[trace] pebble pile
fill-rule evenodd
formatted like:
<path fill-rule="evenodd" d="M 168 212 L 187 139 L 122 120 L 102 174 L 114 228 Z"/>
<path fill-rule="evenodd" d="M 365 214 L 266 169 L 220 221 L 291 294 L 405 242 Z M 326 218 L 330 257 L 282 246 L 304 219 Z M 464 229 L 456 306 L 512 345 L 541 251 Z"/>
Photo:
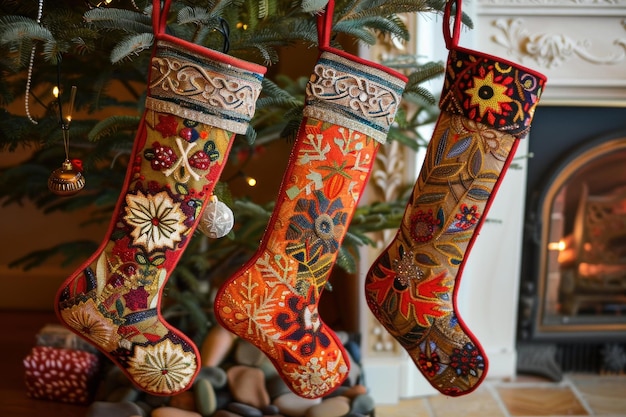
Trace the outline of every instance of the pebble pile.
<path fill-rule="evenodd" d="M 347 334 L 339 332 L 340 337 L 351 357 L 351 371 L 344 385 L 325 397 L 317 399 L 305 399 L 294 394 L 280 377 L 272 364 L 260 350 L 242 339 L 235 339 L 233 335 L 219 326 L 213 326 L 201 349 L 203 366 L 190 389 L 175 396 L 163 397 L 149 395 L 135 388 L 117 367 L 110 367 L 96 395 L 96 400 L 89 406 L 86 417 L 295 417 L 360 417 L 373 416 L 375 403 L 362 382 L 363 378 L 360 366 L 360 354 L 358 344 L 350 340 Z"/>

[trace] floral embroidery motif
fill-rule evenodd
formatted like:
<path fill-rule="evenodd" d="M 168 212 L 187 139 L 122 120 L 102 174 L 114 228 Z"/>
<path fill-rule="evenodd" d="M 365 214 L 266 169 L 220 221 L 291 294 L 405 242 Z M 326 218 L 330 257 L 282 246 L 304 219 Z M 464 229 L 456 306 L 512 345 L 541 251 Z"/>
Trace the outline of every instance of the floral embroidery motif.
<path fill-rule="evenodd" d="M 328 253 L 335 253 L 339 248 L 339 239 L 344 235 L 344 231 L 347 218 L 347 214 L 342 211 L 343 205 L 340 198 L 332 201 L 325 197 L 321 191 L 318 190 L 313 193 L 316 199 L 299 199 L 294 210 L 296 214 L 290 218 L 290 224 L 285 237 L 287 240 L 300 242 L 306 240 L 309 253 L 318 253 L 321 255 Z"/>
<path fill-rule="evenodd" d="M 539 74 L 527 69 L 498 62 L 486 55 L 473 54 L 472 51 L 460 50 L 451 50 L 448 57 L 446 76 L 440 102 L 441 109 L 487 125 L 517 137 L 524 136 L 528 131 L 546 80 Z"/>
<path fill-rule="evenodd" d="M 98 309 L 93 299 L 87 299 L 87 300 L 62 311 L 61 314 L 65 323 L 96 344 L 111 350 L 116 349 L 120 338 L 116 332 L 117 327 L 112 320 L 102 315 Z"/>
<path fill-rule="evenodd" d="M 133 239 L 133 244 L 143 247 L 148 253 L 156 249 L 174 249 L 176 244 L 182 240 L 182 235 L 189 229 L 184 225 L 185 216 L 180 207 L 180 203 L 174 202 L 167 192 L 163 191 L 153 195 L 145 195 L 140 191 L 135 195 L 129 193 L 126 197 L 126 213 L 124 220 L 130 225 L 134 227 L 131 232 Z"/>
<path fill-rule="evenodd" d="M 435 377 L 442 370 L 444 366 L 441 362 L 441 358 L 436 349 L 435 343 L 431 342 L 425 342 L 420 345 L 419 357 L 418 355 L 417 364 L 422 371 L 429 377 Z"/>
<path fill-rule="evenodd" d="M 509 103 L 514 100 L 506 94 L 509 87 L 494 81 L 494 74 L 490 71 L 483 78 L 473 77 L 475 87 L 469 88 L 464 92 L 470 96 L 470 105 L 479 107 L 479 116 L 483 119 L 488 112 L 506 115 L 512 110 Z M 514 79 L 507 77 L 502 80 L 503 83 L 508 81 L 509 83 Z M 493 116 L 491 118 L 493 124 Z"/>
<path fill-rule="evenodd" d="M 400 260 L 396 259 L 393 260 L 393 269 L 397 275 L 396 279 L 398 284 L 396 287 L 403 288 L 407 287 L 411 280 L 415 279 L 419 280 L 424 278 L 424 272 L 415 262 L 413 253 L 409 251 L 409 252 L 402 254 L 401 258 Z"/>
<path fill-rule="evenodd" d="M 450 367 L 455 370 L 455 371 L 458 376 L 478 376 L 478 371 L 484 369 L 484 359 L 480 353 L 473 344 L 467 343 L 461 348 L 455 348 L 450 356 Z"/>
<path fill-rule="evenodd" d="M 467 204 L 463 203 L 460 207 L 460 212 L 455 215 L 456 220 L 458 220 L 454 225 L 460 229 L 466 230 L 472 227 L 477 223 L 482 214 L 478 213 L 478 209 L 477 205 L 472 205 L 470 208 Z"/>
<path fill-rule="evenodd" d="M 140 346 L 136 346 L 134 357 L 130 358 L 129 363 L 129 371 L 138 382 L 143 385 L 153 387 L 156 391 L 166 394 L 177 391 L 179 386 L 188 386 L 192 377 L 195 373 L 196 369 L 196 362 L 195 355 L 189 352 L 182 351 L 179 346 L 172 343 L 168 338 L 160 343 L 154 345 Z"/>
<path fill-rule="evenodd" d="M 410 234 L 414 241 L 420 243 L 424 243 L 432 240 L 437 229 L 442 220 L 434 218 L 432 209 L 427 212 L 419 210 L 410 216 Z"/>

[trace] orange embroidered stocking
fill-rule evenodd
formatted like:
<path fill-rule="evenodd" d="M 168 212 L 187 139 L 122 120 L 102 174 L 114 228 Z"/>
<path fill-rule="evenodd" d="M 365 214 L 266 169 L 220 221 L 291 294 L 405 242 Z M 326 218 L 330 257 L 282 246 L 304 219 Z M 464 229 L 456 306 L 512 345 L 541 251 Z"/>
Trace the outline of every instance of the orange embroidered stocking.
<path fill-rule="evenodd" d="M 318 314 L 318 302 L 364 187 L 368 179 L 379 143 L 385 141 L 388 129 L 394 118 L 406 80 L 404 76 L 379 65 L 328 47 L 333 5 L 331 0 L 325 15 L 319 19 L 321 53 L 307 86 L 304 116 L 283 180 L 275 208 L 259 249 L 246 265 L 224 283 L 216 297 L 215 312 L 221 324 L 227 329 L 257 346 L 268 356 L 293 392 L 305 398 L 320 398 L 341 385 L 347 376 L 349 364 L 345 351 L 333 331 L 324 324 Z"/>
<path fill-rule="evenodd" d="M 465 262 L 521 137 L 527 132 L 545 82 L 543 75 L 502 59 L 457 47 L 460 28 L 461 1 L 449 1 L 446 6 L 444 33 L 449 54 L 440 106 L 441 110 L 423 165 L 396 236 L 371 267 L 366 277 L 365 290 L 368 305 L 376 317 L 407 351 L 421 372 L 435 388 L 448 395 L 457 396 L 473 391 L 487 374 L 487 359 L 481 346 L 460 318 L 456 304 L 456 295 Z M 449 26 L 452 3 L 457 5 L 453 37 Z"/>
<path fill-rule="evenodd" d="M 151 61 L 145 110 L 135 140 L 125 182 L 106 236 L 98 251 L 61 285 L 55 303 L 57 314 L 62 323 L 94 345 L 122 369 L 138 388 L 155 395 L 172 395 L 188 388 L 199 370 L 199 353 L 193 342 L 163 319 L 160 312 L 162 291 L 199 222 L 200 216 L 225 165 L 235 133 L 244 133 L 253 114 L 265 68 L 167 35 L 165 29 L 169 0 L 161 11 L 161 1 L 154 0 L 153 16 L 156 42 Z"/>

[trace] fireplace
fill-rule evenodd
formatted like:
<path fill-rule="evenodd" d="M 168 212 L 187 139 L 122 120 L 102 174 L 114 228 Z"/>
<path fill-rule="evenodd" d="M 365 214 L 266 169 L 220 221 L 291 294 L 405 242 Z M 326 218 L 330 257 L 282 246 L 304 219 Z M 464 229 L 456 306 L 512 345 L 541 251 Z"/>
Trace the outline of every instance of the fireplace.
<path fill-rule="evenodd" d="M 518 322 L 518 372 L 537 373 L 558 381 L 563 371 L 624 371 L 626 364 L 626 107 L 545 107 L 537 112 L 529 142 L 527 190 Z"/>

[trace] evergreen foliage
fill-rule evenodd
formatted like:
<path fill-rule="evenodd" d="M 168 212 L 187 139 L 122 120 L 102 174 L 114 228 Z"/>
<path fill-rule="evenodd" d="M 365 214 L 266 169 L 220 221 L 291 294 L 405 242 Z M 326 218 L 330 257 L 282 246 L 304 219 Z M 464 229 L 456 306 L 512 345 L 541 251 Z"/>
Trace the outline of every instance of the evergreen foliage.
<path fill-rule="evenodd" d="M 109 222 L 123 181 L 132 143 L 142 110 L 150 51 L 153 41 L 151 21 L 151 0 L 115 0 L 107 7 L 90 7 L 82 0 L 45 0 L 41 23 L 36 22 L 37 1 L 0 0 L 0 151 L 32 150 L 29 160 L 0 170 L 0 201 L 3 206 L 31 201 L 44 212 L 90 210 L 92 222 Z M 167 32 L 186 40 L 270 67 L 251 127 L 245 138 L 237 138 L 231 156 L 235 157 L 241 150 L 253 154 L 255 147 L 294 136 L 301 121 L 306 77 L 291 77 L 272 69 L 283 56 L 298 56 L 298 50 L 316 47 L 317 38 L 315 10 L 325 3 L 319 0 L 175 0 L 170 10 Z M 274 203 L 264 205 L 231 196 L 227 181 L 215 188 L 219 197 L 235 211 L 236 227 L 228 237 L 209 243 L 198 231 L 168 282 L 169 310 L 164 312 L 177 317 L 200 337 L 206 329 L 206 300 L 200 288 L 203 282 L 213 283 L 216 277 L 224 277 L 253 253 L 269 219 Z M 341 44 L 333 37 L 333 47 L 354 49 L 358 43 L 373 45 L 381 38 L 407 40 L 411 35 L 399 15 L 403 13 L 440 13 L 444 6 L 445 0 L 336 0 L 333 34 L 341 36 Z M 442 63 L 418 64 L 416 57 L 400 57 L 386 64 L 406 73 L 410 80 L 404 96 L 407 105 L 398 112 L 397 123 L 388 137 L 414 149 L 426 144 L 416 131 L 419 126 L 435 120 L 437 115 L 436 98 L 422 86 L 424 82 L 442 74 Z M 62 102 L 72 86 L 77 86 L 75 113 L 80 113 L 71 123 L 71 156 L 83 160 L 87 187 L 73 198 L 60 198 L 47 191 L 47 177 L 65 159 L 57 100 L 50 94 L 54 85 L 60 85 Z M 356 251 L 359 246 L 372 244 L 367 233 L 397 227 L 404 209 L 405 199 L 394 202 L 360 207 L 356 213 L 338 258 L 338 266 L 350 272 L 356 269 Z M 57 247 L 31 253 L 13 262 L 12 266 L 27 269 L 37 267 L 60 255 L 65 264 L 87 258 L 95 249 L 98 242 L 64 242 Z M 31 51 L 36 50 L 28 101 L 38 124 L 31 123 L 24 114 L 24 94 Z"/>

